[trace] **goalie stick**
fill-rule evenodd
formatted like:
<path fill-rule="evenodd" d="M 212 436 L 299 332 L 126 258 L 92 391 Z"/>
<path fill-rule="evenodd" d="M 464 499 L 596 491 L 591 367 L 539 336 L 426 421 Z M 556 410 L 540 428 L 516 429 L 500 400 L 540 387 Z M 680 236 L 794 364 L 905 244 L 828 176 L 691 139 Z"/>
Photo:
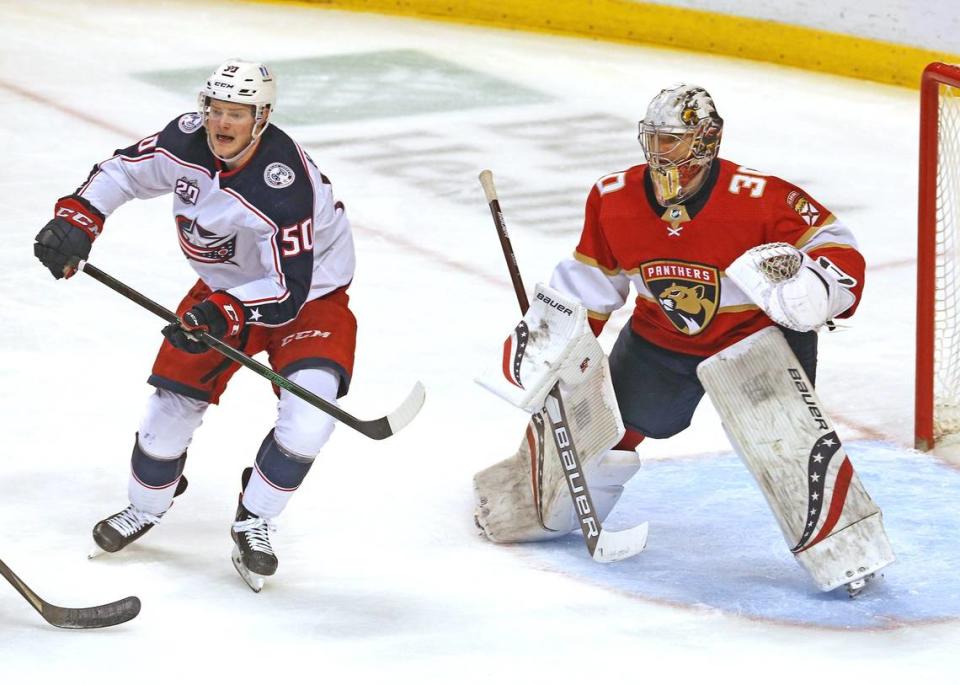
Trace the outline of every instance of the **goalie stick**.
<path fill-rule="evenodd" d="M 594 561 L 605 563 L 625 559 L 640 553 L 645 548 L 649 525 L 645 522 L 627 530 L 613 531 L 604 529 L 596 512 L 572 436 L 558 383 L 550 390 L 545 404 L 558 454 L 568 487 L 587 548 Z M 491 171 L 483 170 L 479 176 L 493 219 L 521 311 L 522 315 L 526 314 L 529 303 L 503 216 Z"/>
<path fill-rule="evenodd" d="M 100 606 L 76 608 L 61 607 L 49 603 L 42 599 L 13 572 L 4 562 L 0 559 L 0 573 L 37 611 L 48 623 L 58 628 L 81 629 L 101 628 L 123 623 L 131 620 L 139 614 L 141 607 L 139 598 L 132 596 Z"/>
<path fill-rule="evenodd" d="M 355 430 L 372 439 L 379 440 L 392 436 L 411 422 L 421 409 L 425 399 L 425 387 L 418 381 L 401 405 L 388 415 L 374 420 L 361 420 L 348 413 L 335 404 L 320 397 L 213 336 L 203 331 L 192 331 L 191 335 L 229 359 L 249 369 Z M 176 314 L 84 260 L 79 260 L 75 268 L 143 307 L 169 323 L 176 323 L 180 321 Z"/>

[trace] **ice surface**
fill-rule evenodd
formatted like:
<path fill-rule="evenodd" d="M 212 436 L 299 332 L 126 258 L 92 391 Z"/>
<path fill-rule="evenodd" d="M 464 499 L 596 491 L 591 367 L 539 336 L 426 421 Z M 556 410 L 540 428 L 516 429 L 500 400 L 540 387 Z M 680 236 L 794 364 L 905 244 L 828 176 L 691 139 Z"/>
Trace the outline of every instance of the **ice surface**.
<path fill-rule="evenodd" d="M 908 677 L 943 683 L 958 664 L 957 470 L 911 451 L 917 97 L 916 92 L 688 53 L 283 5 L 215 2 L 75 2 L 0 3 L 0 129 L 3 249 L 0 260 L 5 325 L 0 328 L 0 406 L 5 438 L 0 495 L 4 526 L 3 559 L 51 603 L 92 605 L 136 593 L 144 601 L 141 617 L 119 628 L 81 634 L 50 629 L 11 589 L 0 586 L 0 681 L 37 682 L 67 675 L 98 683 L 254 678 L 332 682 L 545 682 L 552 678 L 598 682 L 701 678 L 803 682 L 826 677 L 892 682 Z M 471 475 L 515 450 L 525 418 L 471 381 L 517 320 L 516 305 L 476 175 L 492 168 L 528 289 L 575 245 L 585 193 L 597 177 L 640 161 L 634 123 L 656 90 L 682 80 L 709 87 L 726 122 L 723 156 L 797 182 L 854 227 L 869 264 L 866 298 L 851 326 L 822 337 L 819 390 L 867 484 L 882 506 L 899 560 L 875 591 L 855 601 L 815 593 L 787 552 L 757 489 L 731 454 L 713 411 L 705 402 L 686 434 L 642 446 L 645 465 L 615 514 L 614 527 L 651 520 L 650 547 L 636 559 L 609 566 L 590 563 L 576 536 L 547 545 L 495 547 L 477 538 L 472 521 Z M 274 540 L 281 568 L 259 596 L 249 591 L 231 568 L 229 531 L 240 475 L 273 421 L 275 401 L 264 379 L 240 371 L 220 407 L 210 410 L 189 452 L 190 489 L 149 536 L 122 555 L 85 561 L 92 523 L 125 506 L 128 459 L 162 322 L 84 276 L 57 283 L 32 258 L 31 241 L 55 201 L 81 183 L 91 165 L 194 106 L 197 75 L 235 54 L 267 60 L 281 76 L 277 122 L 299 138 L 332 182 L 354 223 L 359 262 L 351 296 L 360 324 L 356 373 L 344 408 L 365 419 L 385 414 L 420 379 L 427 385 L 427 406 L 412 425 L 388 441 L 373 442 L 340 427 L 280 521 Z M 177 248 L 167 198 L 126 205 L 113 215 L 90 261 L 170 307 L 194 279 Z M 626 313 L 616 316 L 601 340 L 608 346 Z"/>

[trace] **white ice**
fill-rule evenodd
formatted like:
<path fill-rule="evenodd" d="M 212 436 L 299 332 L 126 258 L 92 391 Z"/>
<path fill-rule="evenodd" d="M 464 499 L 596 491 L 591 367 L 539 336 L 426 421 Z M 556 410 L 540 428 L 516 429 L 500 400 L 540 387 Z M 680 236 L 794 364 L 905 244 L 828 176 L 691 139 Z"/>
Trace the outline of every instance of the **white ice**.
<path fill-rule="evenodd" d="M 940 464 L 910 452 L 912 429 L 917 94 L 913 91 L 699 54 L 287 5 L 196 1 L 0 2 L 0 186 L 4 200 L 0 286 L 3 292 L 0 503 L 3 559 L 50 602 L 80 607 L 136 593 L 144 601 L 141 617 L 122 627 L 79 633 L 48 628 L 7 584 L 0 584 L 0 683 L 29 683 L 68 677 L 99 683 L 272 679 L 314 682 L 638 682 L 656 680 L 784 681 L 945 682 L 957 666 L 958 616 L 861 629 L 823 628 L 755 617 L 710 602 L 710 587 L 749 603 L 751 586 L 728 583 L 747 569 L 734 548 L 725 559 L 658 545 L 653 521 L 649 554 L 669 570 L 696 564 L 707 579 L 683 600 L 624 589 L 624 570 L 587 563 L 576 536 L 550 547 L 496 547 L 477 538 L 472 520 L 471 474 L 515 450 L 525 418 L 471 381 L 517 320 L 516 304 L 476 176 L 483 167 L 494 170 L 528 289 L 575 246 L 581 204 L 596 177 L 641 161 L 633 126 L 657 89 L 684 80 L 709 88 L 726 120 L 723 156 L 795 181 L 854 226 L 869 264 L 865 301 L 849 326 L 822 337 L 818 390 L 855 457 L 881 465 Z M 160 321 L 84 276 L 55 283 L 32 256 L 31 243 L 57 198 L 73 191 L 93 164 L 194 106 L 194 88 L 175 95 L 135 76 L 143 71 L 209 68 L 235 54 L 274 61 L 398 49 L 415 50 L 547 95 L 545 102 L 352 120 L 367 104 L 329 84 L 313 96 L 327 106 L 342 104 L 337 122 L 290 125 L 334 184 L 354 223 L 360 265 L 350 294 L 360 322 L 356 372 L 344 408 L 366 419 L 380 415 L 399 402 L 417 379 L 427 385 L 427 405 L 409 429 L 378 443 L 340 426 L 278 524 L 279 573 L 258 596 L 247 590 L 231 566 L 229 532 L 242 468 L 250 463 L 273 418 L 276 404 L 266 381 L 241 369 L 220 406 L 210 411 L 189 452 L 190 489 L 149 536 L 122 554 L 86 561 L 92 523 L 123 507 L 132 438 L 149 389 L 145 382 L 159 341 Z M 128 204 L 111 217 L 90 261 L 170 307 L 195 279 L 174 240 L 168 198 Z M 640 519 L 631 506 L 666 504 L 655 475 L 686 465 L 689 488 L 705 490 L 698 464 L 727 463 L 729 448 L 712 409 L 704 402 L 691 429 L 669 441 L 645 443 L 640 455 L 652 465 L 629 489 L 619 516 L 625 525 Z M 926 505 L 923 488 L 913 488 L 905 504 L 934 539 L 942 517 L 957 523 L 956 507 Z M 789 588 L 774 597 L 801 614 L 814 599 L 800 570 L 787 559 L 774 572 L 789 577 Z M 779 555 L 784 553 L 768 512 L 755 519 Z M 692 509 L 668 512 L 686 532 L 701 529 Z M 754 533 L 710 524 L 733 543 Z M 563 130 L 543 122 L 578 116 L 580 126 Z M 958 474 L 943 466 L 933 487 L 950 485 Z M 601 341 L 608 347 L 626 312 L 610 324 Z M 747 488 L 743 501 L 763 505 L 757 490 Z M 922 578 L 925 553 L 909 557 Z M 643 576 L 642 555 L 627 574 Z M 283 127 L 283 87 L 276 121 Z"/>

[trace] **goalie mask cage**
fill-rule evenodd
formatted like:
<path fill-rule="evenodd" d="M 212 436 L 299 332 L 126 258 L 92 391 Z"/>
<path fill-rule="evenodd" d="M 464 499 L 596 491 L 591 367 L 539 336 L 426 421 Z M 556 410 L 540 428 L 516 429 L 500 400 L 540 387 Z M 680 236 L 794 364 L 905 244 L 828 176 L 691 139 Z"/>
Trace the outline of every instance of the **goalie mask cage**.
<path fill-rule="evenodd" d="M 924 70 L 921 83 L 919 154 L 916 371 L 915 418 L 915 446 L 926 451 L 950 436 L 960 437 L 960 66 L 933 62 Z"/>

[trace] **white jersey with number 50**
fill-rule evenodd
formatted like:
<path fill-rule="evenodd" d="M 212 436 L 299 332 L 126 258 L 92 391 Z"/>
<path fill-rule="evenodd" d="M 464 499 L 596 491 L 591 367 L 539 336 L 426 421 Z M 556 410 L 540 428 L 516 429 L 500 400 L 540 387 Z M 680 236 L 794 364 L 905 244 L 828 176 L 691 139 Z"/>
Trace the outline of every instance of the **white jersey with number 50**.
<path fill-rule="evenodd" d="M 187 113 L 170 122 L 162 131 L 116 152 L 113 157 L 96 165 L 77 193 L 107 217 L 125 201 L 172 193 L 176 233 L 182 252 L 199 276 L 213 290 L 225 290 L 244 304 L 247 322 L 252 325 L 279 326 L 295 318 L 304 303 L 349 285 L 355 268 L 353 241 L 343 205 L 334 199 L 331 184 L 300 146 L 273 124 L 267 127 L 252 158 L 240 168 L 228 171 L 210 152 L 200 114 Z"/>

